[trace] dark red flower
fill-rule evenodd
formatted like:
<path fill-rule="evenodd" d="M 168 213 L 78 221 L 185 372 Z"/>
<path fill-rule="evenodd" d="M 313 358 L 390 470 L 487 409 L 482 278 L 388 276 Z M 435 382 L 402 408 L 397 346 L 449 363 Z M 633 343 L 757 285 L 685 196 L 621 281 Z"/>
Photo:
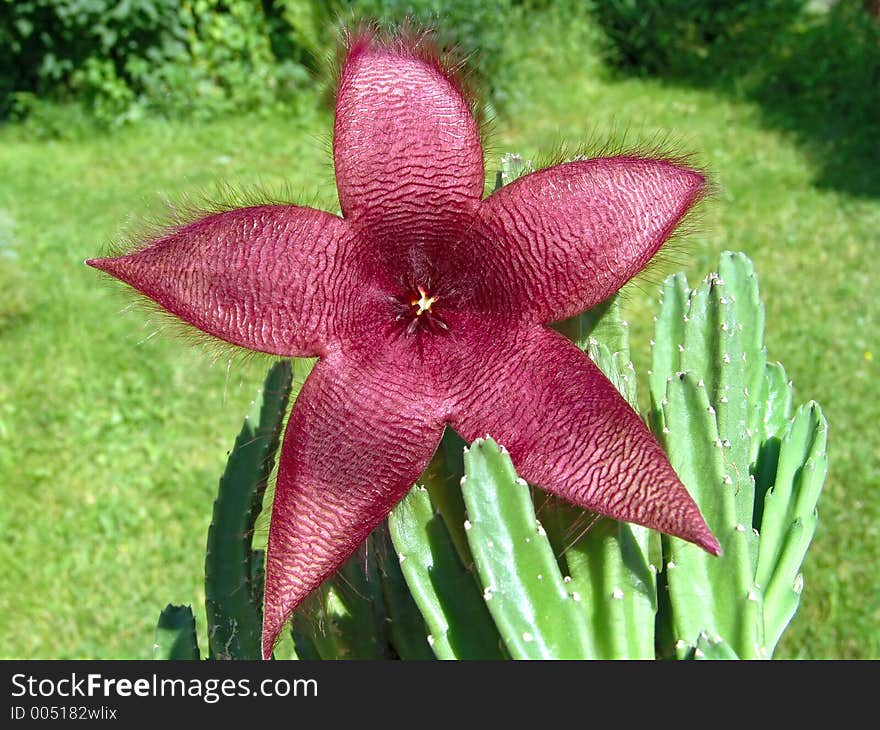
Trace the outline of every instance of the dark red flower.
<path fill-rule="evenodd" d="M 488 433 L 505 445 L 520 475 L 543 489 L 584 508 L 673 534 L 717 554 L 720 548 L 654 437 L 587 356 L 546 324 L 577 314 L 608 298 L 643 268 L 706 189 L 701 173 L 664 159 L 620 156 L 569 162 L 526 175 L 483 200 L 484 166 L 478 128 L 459 85 L 419 38 L 384 40 L 365 32 L 350 42 L 339 80 L 334 130 L 334 160 L 342 217 L 292 204 L 256 206 L 212 214 L 171 230 L 129 254 L 87 262 L 132 286 L 187 322 L 234 345 L 287 357 L 320 357 L 293 407 L 281 451 L 267 555 L 263 647 L 268 658 L 281 627 L 296 606 L 346 559 L 419 478 L 448 424 L 469 441 Z"/>

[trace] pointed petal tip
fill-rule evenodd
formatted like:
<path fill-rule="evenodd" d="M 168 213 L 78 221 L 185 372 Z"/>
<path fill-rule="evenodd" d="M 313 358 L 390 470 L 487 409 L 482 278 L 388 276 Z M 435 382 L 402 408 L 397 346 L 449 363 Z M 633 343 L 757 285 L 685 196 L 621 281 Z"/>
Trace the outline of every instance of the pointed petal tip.
<path fill-rule="evenodd" d="M 125 262 L 121 258 L 105 257 L 95 258 L 85 260 L 85 264 L 114 279 L 133 285 L 127 274 L 127 269 L 130 267 L 125 266 Z"/>
<path fill-rule="evenodd" d="M 268 626 L 264 623 L 261 640 L 262 660 L 271 660 L 273 655 L 274 646 L 277 640 L 280 629 Z"/>
<path fill-rule="evenodd" d="M 714 556 L 719 557 L 723 554 L 723 550 L 719 542 L 712 533 L 706 530 L 705 534 L 701 535 L 696 541 L 696 544 Z"/>
<path fill-rule="evenodd" d="M 698 194 L 701 195 L 711 192 L 712 188 L 712 184 L 708 174 L 700 170 L 691 169 L 690 171 L 693 181 L 693 185 Z"/>
<path fill-rule="evenodd" d="M 718 557 L 723 554 L 722 546 L 709 527 L 704 518 L 694 502 L 695 513 L 690 515 L 687 526 L 683 532 L 678 534 L 677 536 L 699 547 L 714 556 Z"/>
<path fill-rule="evenodd" d="M 262 646 L 262 659 L 267 661 L 272 659 L 274 643 L 269 639 L 267 643 L 267 639 L 264 635 Z"/>
<path fill-rule="evenodd" d="M 716 194 L 719 189 L 717 184 L 707 172 L 701 169 L 687 168 L 689 186 L 692 192 L 689 207 L 696 206 L 701 201 Z"/>
<path fill-rule="evenodd" d="M 442 42 L 435 30 L 429 26 L 421 25 L 412 18 L 400 24 L 384 27 L 376 23 L 362 22 L 352 27 L 344 29 L 342 50 L 345 63 L 350 63 L 362 54 L 375 53 L 390 53 L 394 55 L 417 59 L 435 68 L 451 80 L 460 79 L 461 75 L 460 71 L 466 60 L 456 46 L 450 47 Z"/>
<path fill-rule="evenodd" d="M 668 182 L 678 191 L 678 195 L 687 203 L 687 208 L 691 207 L 704 197 L 712 192 L 712 184 L 708 175 L 704 170 L 690 166 L 688 160 L 677 161 L 668 160 Z"/>
<path fill-rule="evenodd" d="M 117 271 L 118 271 L 118 267 L 115 263 L 120 259 L 109 257 L 101 257 L 97 258 L 91 258 L 84 261 L 85 264 L 106 274 L 119 278 Z"/>

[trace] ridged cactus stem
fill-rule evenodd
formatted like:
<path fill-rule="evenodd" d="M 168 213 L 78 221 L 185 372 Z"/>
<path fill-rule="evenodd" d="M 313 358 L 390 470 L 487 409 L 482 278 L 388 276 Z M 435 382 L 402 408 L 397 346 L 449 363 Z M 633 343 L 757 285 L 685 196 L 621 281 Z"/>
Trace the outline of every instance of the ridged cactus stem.
<path fill-rule="evenodd" d="M 444 522 L 435 511 L 425 487 L 417 486 L 396 506 L 389 517 L 389 528 L 399 558 L 401 570 L 430 631 L 428 642 L 439 659 L 474 658 L 504 658 L 499 637 L 474 578 L 461 563 Z"/>
<path fill-rule="evenodd" d="M 568 591 L 544 528 L 536 519 L 529 486 L 516 475 L 507 453 L 491 439 L 476 439 L 465 455 L 465 478 L 462 487 L 469 523 L 467 534 L 476 569 L 483 586 L 486 604 L 512 658 L 582 658 L 588 655 L 589 643 L 585 619 Z"/>
<path fill-rule="evenodd" d="M 464 529 L 465 519 L 465 507 L 460 488 L 460 483 L 464 473 L 463 455 L 467 443 L 450 427 L 446 427 L 439 447 L 422 477 L 421 483 L 428 491 L 431 501 L 441 516 L 462 564 L 468 569 L 474 564 Z"/>
<path fill-rule="evenodd" d="M 263 575 L 261 569 L 257 566 L 252 544 L 255 522 L 262 508 L 263 495 L 272 470 L 292 380 L 292 367 L 289 361 L 281 361 L 271 368 L 264 384 L 262 401 L 255 401 L 254 412 L 246 418 L 228 460 L 214 505 L 212 524 L 209 528 L 205 566 L 209 648 L 211 658 L 260 658 L 261 604 L 256 599 L 263 591 L 253 583 Z"/>
<path fill-rule="evenodd" d="M 781 440 L 773 485 L 765 493 L 761 526 L 761 539 L 756 580 L 765 586 L 765 611 L 764 618 L 765 640 L 769 651 L 773 650 L 798 607 L 804 580 L 799 572 L 817 525 L 816 505 L 827 473 L 827 425 L 819 405 L 812 402 L 799 408 Z"/>
<path fill-rule="evenodd" d="M 587 624 L 591 658 L 608 659 L 646 659 L 655 657 L 655 616 L 657 609 L 657 566 L 661 562 L 659 534 L 641 527 L 593 517 L 593 523 L 584 524 L 591 517 L 557 500 L 547 499 L 542 507 L 541 516 L 548 519 L 547 529 L 554 547 L 563 552 L 566 567 L 569 593 L 580 607 Z M 580 316 L 560 323 L 559 328 L 586 352 L 634 409 L 638 410 L 635 372 L 630 360 L 628 323 L 623 319 L 620 298 L 616 296 Z"/>
<path fill-rule="evenodd" d="M 194 615 L 190 606 L 181 606 L 169 604 L 161 612 L 156 628 L 152 654 L 154 659 L 161 660 L 199 660 L 199 652 Z"/>
<path fill-rule="evenodd" d="M 402 572 L 398 556 L 390 535 L 386 522 L 374 532 L 373 538 L 381 542 L 384 558 L 379 565 L 382 584 L 382 594 L 388 615 L 390 642 L 400 659 L 436 659 L 427 639 L 429 633 L 421 613 L 408 588 Z"/>
<path fill-rule="evenodd" d="M 338 571 L 323 583 L 296 612 L 293 619 L 294 639 L 298 654 L 310 654 L 314 651 L 321 659 L 383 659 L 389 656 L 387 631 L 388 627 L 378 565 L 380 558 L 376 550 L 376 540 L 371 536 L 352 557 L 347 560 Z"/>
<path fill-rule="evenodd" d="M 661 311 L 655 321 L 651 386 L 654 431 L 665 445 L 671 461 L 721 543 L 725 554 L 717 560 L 674 538 L 664 538 L 670 628 L 680 658 L 710 649 L 699 637 L 740 657 L 769 658 L 782 631 L 796 609 L 802 580 L 797 573 L 816 526 L 815 506 L 825 475 L 825 422 L 817 405 L 800 409 L 790 425 L 791 387 L 780 365 L 767 363 L 763 339 L 764 313 L 752 264 L 743 254 L 723 253 L 717 271 L 692 292 L 681 274 L 664 283 Z"/>
<path fill-rule="evenodd" d="M 754 587 L 748 540 L 752 527 L 738 523 L 734 490 L 727 476 L 721 452 L 722 446 L 706 391 L 691 375 L 680 374 L 669 381 L 663 412 L 666 431 L 663 435 L 672 465 L 697 501 L 724 550 L 722 558 L 707 556 L 698 548 L 675 538 L 664 538 L 666 563 L 664 567 L 673 613 L 673 631 L 678 655 L 683 658 L 692 650 L 700 634 L 705 631 L 711 638 L 724 637 L 742 657 L 758 657 L 762 646 L 760 610 L 761 594 Z"/>

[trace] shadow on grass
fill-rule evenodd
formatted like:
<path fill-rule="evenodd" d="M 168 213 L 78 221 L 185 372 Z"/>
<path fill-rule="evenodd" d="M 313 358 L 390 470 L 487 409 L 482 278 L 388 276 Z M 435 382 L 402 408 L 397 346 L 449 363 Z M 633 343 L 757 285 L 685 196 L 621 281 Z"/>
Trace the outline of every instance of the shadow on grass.
<path fill-rule="evenodd" d="M 637 26 L 620 15 L 596 14 L 608 40 L 606 57 L 620 72 L 651 75 L 673 83 L 719 90 L 759 104 L 764 125 L 787 133 L 801 146 L 815 169 L 815 186 L 864 197 L 880 197 L 880 0 L 841 0 L 823 3 L 807 3 L 802 0 L 777 0 L 760 7 L 733 0 L 705 14 L 674 18 L 642 16 Z"/>
<path fill-rule="evenodd" d="M 822 21 L 815 21 L 789 37 L 776 51 L 772 63 L 772 72 L 749 95 L 761 105 L 765 123 L 792 134 L 801 144 L 816 168 L 816 183 L 818 187 L 835 189 L 852 195 L 880 197 L 880 4 L 848 1 L 833 6 Z"/>

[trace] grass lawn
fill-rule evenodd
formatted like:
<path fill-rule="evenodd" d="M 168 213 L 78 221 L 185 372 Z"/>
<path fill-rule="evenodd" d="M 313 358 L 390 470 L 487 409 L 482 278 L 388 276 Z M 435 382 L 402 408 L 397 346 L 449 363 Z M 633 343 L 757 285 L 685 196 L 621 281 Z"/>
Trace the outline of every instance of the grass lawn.
<path fill-rule="evenodd" d="M 161 197 L 197 193 L 221 181 L 236 189 L 260 186 L 276 190 L 286 183 L 313 206 L 337 208 L 327 142 L 332 120 L 316 98 L 298 115 L 231 119 L 203 125 L 151 122 L 113 134 L 75 141 L 30 141 L 16 128 L 0 129 L 0 530 L 0 625 L 4 657 L 147 658 L 158 613 L 167 602 L 195 604 L 202 629 L 204 543 L 219 473 L 267 362 L 218 359 L 161 332 L 161 326 L 81 263 L 131 226 L 130 215 L 159 211 Z M 877 397 L 878 304 L 869 287 L 880 280 L 880 199 L 818 187 L 809 149 L 762 125 L 759 109 L 716 93 L 671 87 L 652 81 L 607 81 L 590 53 L 552 30 L 524 35 L 512 73 L 519 81 L 507 107 L 496 119 L 489 149 L 490 170 L 504 150 L 529 156 L 584 139 L 619 139 L 623 131 L 642 139 L 670 132 L 712 172 L 721 190 L 705 207 L 701 226 L 677 257 L 694 282 L 708 272 L 723 249 L 745 251 L 755 262 L 767 311 L 767 344 L 770 356 L 783 362 L 794 382 L 797 403 L 813 398 L 822 404 L 830 425 L 830 475 L 821 501 L 818 535 L 806 561 L 802 606 L 777 655 L 783 657 L 838 658 L 880 657 L 880 594 L 875 566 L 880 562 L 880 457 L 877 452 L 880 401 Z M 627 287 L 626 307 L 639 371 L 645 372 L 659 274 Z"/>

